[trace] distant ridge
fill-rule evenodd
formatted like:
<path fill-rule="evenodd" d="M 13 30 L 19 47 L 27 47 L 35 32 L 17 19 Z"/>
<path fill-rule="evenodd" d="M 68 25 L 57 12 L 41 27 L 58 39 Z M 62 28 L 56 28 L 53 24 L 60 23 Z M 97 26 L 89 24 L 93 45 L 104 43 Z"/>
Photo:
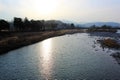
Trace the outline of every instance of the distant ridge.
<path fill-rule="evenodd" d="M 95 25 L 99 27 L 104 25 L 112 26 L 112 27 L 120 27 L 120 23 L 117 23 L 117 22 L 91 22 L 91 23 L 85 23 L 85 24 L 82 24 L 83 27 L 89 27 L 93 25 Z M 81 25 L 81 24 L 80 25 Z"/>
<path fill-rule="evenodd" d="M 116 22 L 78 22 L 80 23 L 76 22 L 67 20 L 61 20 L 62 22 L 67 23 L 73 23 L 78 26 L 81 27 L 90 27 L 94 25 L 98 26 L 99 27 L 103 26 L 104 25 L 115 27 L 120 27 L 120 23 Z"/>

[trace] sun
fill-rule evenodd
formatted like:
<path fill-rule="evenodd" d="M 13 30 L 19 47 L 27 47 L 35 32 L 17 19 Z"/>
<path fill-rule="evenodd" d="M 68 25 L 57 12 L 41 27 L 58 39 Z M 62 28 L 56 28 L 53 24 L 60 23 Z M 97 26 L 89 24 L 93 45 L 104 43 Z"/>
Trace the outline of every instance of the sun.
<path fill-rule="evenodd" d="M 37 12 L 43 15 L 54 13 L 56 11 L 58 4 L 57 0 L 36 0 L 36 3 L 34 5 L 35 7 L 34 8 L 36 11 Z"/>

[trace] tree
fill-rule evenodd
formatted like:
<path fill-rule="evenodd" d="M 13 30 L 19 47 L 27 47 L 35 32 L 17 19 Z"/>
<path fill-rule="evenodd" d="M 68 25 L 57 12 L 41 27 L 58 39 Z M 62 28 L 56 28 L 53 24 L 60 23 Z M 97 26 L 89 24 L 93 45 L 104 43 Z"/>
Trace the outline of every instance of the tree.
<path fill-rule="evenodd" d="M 72 22 L 71 25 L 71 29 L 75 28 L 75 26 Z"/>
<path fill-rule="evenodd" d="M 111 29 L 111 26 L 104 25 L 100 27 L 103 29 Z"/>
<path fill-rule="evenodd" d="M 95 25 L 93 25 L 89 28 L 97 28 L 97 26 Z"/>
<path fill-rule="evenodd" d="M 21 18 L 14 17 L 14 26 L 17 31 L 22 31 L 23 29 L 23 23 Z"/>
<path fill-rule="evenodd" d="M 58 24 L 56 23 L 51 23 L 50 25 L 52 30 L 56 29 Z"/>
<path fill-rule="evenodd" d="M 26 16 L 23 23 L 24 23 L 24 25 L 23 30 L 27 31 L 31 31 L 32 30 L 31 27 L 31 23 L 27 18 Z"/>
<path fill-rule="evenodd" d="M 3 20 L 0 20 L 0 31 L 3 30 L 9 30 L 10 26 L 10 25 L 7 21 Z"/>
<path fill-rule="evenodd" d="M 31 20 L 31 27 L 32 25 L 31 30 L 34 31 L 39 31 L 40 30 L 39 27 L 38 22 L 40 21 Z"/>
<path fill-rule="evenodd" d="M 45 21 L 43 20 L 41 20 L 42 31 L 45 31 Z"/>

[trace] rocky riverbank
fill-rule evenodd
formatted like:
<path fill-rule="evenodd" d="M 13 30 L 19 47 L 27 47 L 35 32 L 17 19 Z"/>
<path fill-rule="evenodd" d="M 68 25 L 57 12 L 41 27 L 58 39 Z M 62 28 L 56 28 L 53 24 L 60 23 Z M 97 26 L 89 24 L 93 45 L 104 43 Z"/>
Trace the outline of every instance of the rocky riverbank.
<path fill-rule="evenodd" d="M 116 60 L 119 65 L 120 63 L 120 33 L 116 33 L 106 32 L 94 32 L 89 34 L 91 35 L 89 36 L 96 36 L 100 38 L 96 38 L 96 41 L 95 39 L 93 47 L 96 46 L 97 43 L 101 45 L 100 46 L 105 52 L 105 49 L 108 49 L 107 53 L 111 54 L 109 55 L 111 56 Z M 109 52 L 111 50 L 114 52 Z"/>

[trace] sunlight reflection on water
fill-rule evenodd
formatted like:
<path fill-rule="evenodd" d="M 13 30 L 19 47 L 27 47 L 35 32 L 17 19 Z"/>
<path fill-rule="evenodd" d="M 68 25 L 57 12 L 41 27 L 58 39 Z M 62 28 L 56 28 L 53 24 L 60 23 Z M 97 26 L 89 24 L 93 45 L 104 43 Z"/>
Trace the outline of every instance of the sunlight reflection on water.
<path fill-rule="evenodd" d="M 53 64 L 52 55 L 50 51 L 51 51 L 52 47 L 52 39 L 48 39 L 44 41 L 43 42 L 41 48 L 41 52 L 40 56 L 42 57 L 42 69 L 41 73 L 42 75 L 46 80 L 51 78 L 52 77 L 51 73 L 52 75 L 52 70 Z"/>

